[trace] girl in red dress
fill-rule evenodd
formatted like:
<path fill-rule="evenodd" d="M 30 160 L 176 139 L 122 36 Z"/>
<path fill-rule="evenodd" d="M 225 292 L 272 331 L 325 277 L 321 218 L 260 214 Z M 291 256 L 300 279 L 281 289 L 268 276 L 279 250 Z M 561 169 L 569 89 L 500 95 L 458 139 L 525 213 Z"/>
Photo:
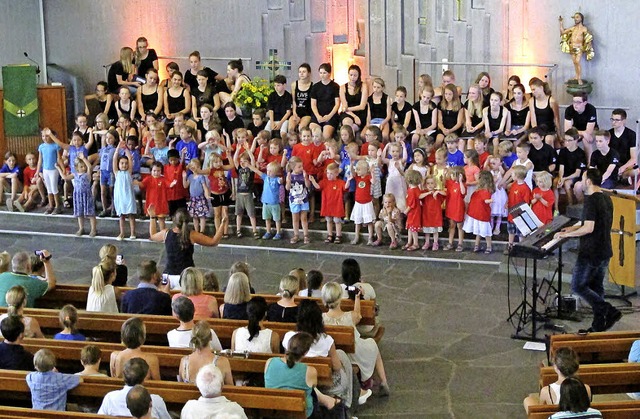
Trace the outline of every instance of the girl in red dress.
<path fill-rule="evenodd" d="M 442 205 L 446 197 L 446 191 L 442 190 L 436 190 L 436 185 L 435 178 L 428 175 L 424 182 L 426 191 L 420 195 L 422 202 L 422 227 L 425 234 L 425 243 L 421 249 L 428 250 L 430 246 L 430 234 L 433 234 L 433 240 L 432 251 L 437 251 L 439 247 L 438 238 L 439 240 L 439 234 L 442 230 L 443 222 L 443 216 Z"/>
<path fill-rule="evenodd" d="M 449 234 L 448 243 L 443 250 L 452 250 L 454 247 L 453 243 L 456 231 L 458 232 L 458 246 L 455 248 L 456 252 L 463 252 L 463 246 L 464 232 L 462 228 L 465 212 L 465 204 L 464 200 L 466 192 L 465 182 L 466 182 L 463 167 L 449 167 L 445 182 L 446 196 L 446 204 L 445 215 L 449 220 Z"/>
<path fill-rule="evenodd" d="M 547 224 L 553 220 L 553 211 L 555 200 L 555 196 L 554 192 L 551 188 L 553 180 L 551 174 L 545 171 L 539 173 L 535 176 L 536 188 L 533 189 L 532 194 L 533 198 L 531 201 L 531 207 L 533 211 L 543 224 Z"/>
<path fill-rule="evenodd" d="M 165 219 L 169 214 L 167 194 L 167 189 L 171 186 L 168 181 L 163 175 L 163 166 L 161 162 L 157 161 L 152 164 L 151 172 L 151 176 L 145 177 L 141 182 L 137 182 L 140 188 L 146 190 L 145 205 L 145 212 L 148 216 L 148 208 L 152 205 L 154 205 L 155 213 L 158 220 L 159 229 L 161 230 L 165 229 Z M 153 219 L 149 222 L 155 222 Z"/>
<path fill-rule="evenodd" d="M 420 186 L 423 180 L 421 174 L 414 170 L 408 170 L 405 174 L 405 179 L 408 186 L 406 202 L 406 207 L 404 212 L 407 216 L 406 227 L 408 231 L 408 242 L 403 246 L 403 250 L 412 251 L 419 249 L 419 245 L 418 232 L 422 225 L 422 210 L 420 198 L 421 193 Z"/>
<path fill-rule="evenodd" d="M 490 171 L 481 171 L 478 177 L 478 182 L 476 191 L 472 194 L 463 227 L 464 232 L 475 234 L 475 239 L 474 252 L 480 252 L 480 241 L 483 236 L 487 245 L 484 254 L 490 254 L 492 250 L 491 206 L 492 195 L 495 191 L 495 185 Z"/>

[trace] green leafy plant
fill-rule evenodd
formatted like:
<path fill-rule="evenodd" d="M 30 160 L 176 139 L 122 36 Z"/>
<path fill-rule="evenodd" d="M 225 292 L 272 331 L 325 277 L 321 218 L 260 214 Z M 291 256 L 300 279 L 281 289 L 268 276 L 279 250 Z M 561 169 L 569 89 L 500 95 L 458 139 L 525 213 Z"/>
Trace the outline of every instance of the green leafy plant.
<path fill-rule="evenodd" d="M 274 90 L 271 83 L 264 79 L 259 78 L 255 78 L 251 81 L 243 84 L 241 89 L 236 96 L 234 101 L 237 106 L 255 109 L 263 107 L 266 107 L 268 97 Z"/>

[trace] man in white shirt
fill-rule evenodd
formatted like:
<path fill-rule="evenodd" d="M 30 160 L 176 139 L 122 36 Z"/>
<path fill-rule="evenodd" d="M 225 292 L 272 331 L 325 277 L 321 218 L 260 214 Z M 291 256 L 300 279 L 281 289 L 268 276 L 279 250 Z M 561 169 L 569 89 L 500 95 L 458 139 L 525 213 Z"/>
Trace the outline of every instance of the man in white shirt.
<path fill-rule="evenodd" d="M 181 413 L 181 419 L 213 419 L 221 415 L 227 415 L 241 419 L 248 419 L 242 407 L 235 402 L 229 400 L 221 394 L 224 377 L 222 373 L 216 366 L 210 364 L 201 368 L 198 373 L 196 379 L 196 384 L 202 396 L 197 400 L 189 400 L 185 405 Z"/>
<path fill-rule="evenodd" d="M 184 296 L 180 296 L 172 301 L 171 305 L 173 317 L 177 318 L 180 322 L 180 326 L 166 333 L 170 347 L 190 348 L 191 332 L 195 325 L 194 322 L 194 318 L 195 308 L 193 302 L 188 298 Z M 210 346 L 213 351 L 221 351 L 222 347 L 218 337 L 212 328 L 211 330 L 212 338 L 210 344 Z"/>
<path fill-rule="evenodd" d="M 115 416 L 132 417 L 131 413 L 127 406 L 127 396 L 129 392 L 135 385 L 142 384 L 148 373 L 149 367 L 146 361 L 141 358 L 132 358 L 125 363 L 123 373 L 125 385 L 123 389 L 110 392 L 106 394 L 100 407 L 98 414 Z M 163 399 L 159 395 L 151 394 L 152 406 L 152 417 L 159 419 L 171 419 Z"/>

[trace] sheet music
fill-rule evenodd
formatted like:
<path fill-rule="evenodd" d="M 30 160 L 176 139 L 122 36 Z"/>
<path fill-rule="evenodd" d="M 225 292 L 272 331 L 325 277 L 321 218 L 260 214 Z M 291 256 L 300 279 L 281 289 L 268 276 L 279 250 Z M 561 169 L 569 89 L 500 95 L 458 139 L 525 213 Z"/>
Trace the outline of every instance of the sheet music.
<path fill-rule="evenodd" d="M 538 228 L 542 226 L 543 224 L 533 211 L 529 205 L 525 203 L 521 203 L 509 209 L 509 211 L 512 216 L 514 224 L 517 226 L 521 234 L 526 237 Z"/>

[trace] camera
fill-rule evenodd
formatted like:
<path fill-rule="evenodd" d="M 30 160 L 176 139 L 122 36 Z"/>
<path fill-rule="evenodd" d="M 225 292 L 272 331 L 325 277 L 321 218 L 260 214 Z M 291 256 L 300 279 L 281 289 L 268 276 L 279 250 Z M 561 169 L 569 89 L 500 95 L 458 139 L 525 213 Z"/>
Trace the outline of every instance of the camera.
<path fill-rule="evenodd" d="M 169 280 L 169 274 L 165 273 L 163 273 L 162 276 L 161 284 L 164 285 L 168 284 Z"/>
<path fill-rule="evenodd" d="M 348 286 L 347 289 L 347 291 L 351 292 L 355 292 L 359 290 L 358 289 L 356 286 Z"/>
<path fill-rule="evenodd" d="M 124 260 L 123 255 L 121 254 L 117 254 L 116 256 L 115 263 L 118 265 L 122 265 Z"/>
<path fill-rule="evenodd" d="M 43 259 L 44 260 L 50 260 L 52 256 L 50 253 L 48 257 L 46 257 L 44 256 L 44 252 L 41 250 L 35 250 L 34 253 L 37 256 Z"/>

